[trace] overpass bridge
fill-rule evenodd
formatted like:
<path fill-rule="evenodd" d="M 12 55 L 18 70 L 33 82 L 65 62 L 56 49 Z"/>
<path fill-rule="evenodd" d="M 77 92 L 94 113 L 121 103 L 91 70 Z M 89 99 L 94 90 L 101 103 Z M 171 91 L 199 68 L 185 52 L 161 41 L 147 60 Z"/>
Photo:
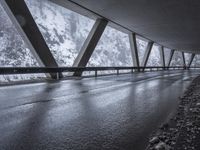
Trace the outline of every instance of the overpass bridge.
<path fill-rule="evenodd" d="M 38 65 L 20 65 L 10 62 L 6 65 L 6 56 L 3 52 L 3 48 L 6 43 L 0 35 L 0 39 L 2 43 L 1 54 L 2 60 L 0 64 L 0 79 L 5 79 L 0 82 L 0 134 L 0 149 L 9 150 L 14 149 L 18 150 L 37 149 L 71 149 L 75 150 L 98 149 L 104 150 L 109 149 L 128 149 L 141 150 L 146 149 L 152 136 L 162 124 L 170 120 L 180 107 L 178 98 L 182 96 L 192 82 L 199 74 L 199 40 L 200 36 L 199 7 L 200 3 L 196 0 L 179 2 L 171 0 L 166 1 L 128 0 L 87 0 L 83 1 L 77 0 L 45 0 L 41 1 L 23 0 L 0 0 L 0 11 L 6 14 L 16 32 L 14 35 L 19 35 L 27 47 L 24 51 L 29 51 Z M 54 32 L 63 45 L 68 39 L 64 36 L 60 36 L 55 28 L 61 28 L 63 20 L 61 16 L 52 17 L 45 27 L 41 22 L 42 18 L 30 7 L 37 2 L 40 11 L 48 8 L 45 18 L 57 13 L 51 13 L 52 10 L 63 12 L 64 9 L 72 11 L 91 19 L 93 23 L 85 39 L 78 52 L 71 52 L 69 56 L 63 58 L 64 53 L 58 53 L 59 46 L 54 46 L 60 42 L 50 37 Z M 130 55 L 131 60 L 127 60 L 128 64 L 115 66 L 89 66 L 96 49 L 108 27 L 113 28 L 116 32 L 120 31 L 128 37 L 127 41 L 121 44 L 129 43 Z M 30 78 L 26 81 L 11 81 L 11 77 L 16 78 L 20 75 L 25 76 L 42 74 L 42 78 L 34 80 Z M 55 18 L 59 23 L 51 32 L 47 31 L 48 24 L 52 24 Z M 71 54 L 74 58 L 71 65 L 62 63 L 71 58 Z M 1 22 L 2 36 L 7 25 Z M 139 40 L 147 44 L 141 49 Z M 155 57 L 153 63 L 149 64 L 151 57 Z M 13 47 L 5 49 L 8 54 Z M 69 30 L 75 30 L 73 24 Z M 110 47 L 105 44 L 99 47 Z M 18 59 L 11 54 L 13 60 Z M 74 44 L 70 43 L 64 49 Z M 109 42 L 108 38 L 104 41 Z M 110 59 L 112 55 L 106 58 Z"/>

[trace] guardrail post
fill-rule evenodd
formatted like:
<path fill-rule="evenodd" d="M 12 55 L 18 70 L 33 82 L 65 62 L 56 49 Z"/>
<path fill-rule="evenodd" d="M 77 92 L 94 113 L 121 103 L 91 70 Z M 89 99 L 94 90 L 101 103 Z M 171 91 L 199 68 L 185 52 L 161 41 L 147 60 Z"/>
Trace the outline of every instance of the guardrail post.
<path fill-rule="evenodd" d="M 95 77 L 99 76 L 98 75 L 97 73 L 99 72 L 96 70 L 95 71 Z"/>
<path fill-rule="evenodd" d="M 131 71 L 132 75 L 134 72 L 132 68 Z"/>
<path fill-rule="evenodd" d="M 119 75 L 119 69 L 117 69 L 117 75 Z"/>
<path fill-rule="evenodd" d="M 56 73 L 57 77 L 56 79 L 59 80 L 60 78 L 59 72 Z"/>

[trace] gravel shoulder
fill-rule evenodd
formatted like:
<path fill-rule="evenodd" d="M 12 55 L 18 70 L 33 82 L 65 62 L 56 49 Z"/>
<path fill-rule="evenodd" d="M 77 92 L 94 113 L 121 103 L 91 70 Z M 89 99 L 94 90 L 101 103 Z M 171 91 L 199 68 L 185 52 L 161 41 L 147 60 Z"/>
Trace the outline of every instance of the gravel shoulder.
<path fill-rule="evenodd" d="M 162 125 L 159 129 L 156 134 L 155 133 L 149 141 L 149 145 L 146 150 L 199 150 L 200 148 L 200 76 L 196 78 L 195 78 L 184 94 L 184 95 L 179 98 L 179 105 L 176 114 L 167 122 Z"/>

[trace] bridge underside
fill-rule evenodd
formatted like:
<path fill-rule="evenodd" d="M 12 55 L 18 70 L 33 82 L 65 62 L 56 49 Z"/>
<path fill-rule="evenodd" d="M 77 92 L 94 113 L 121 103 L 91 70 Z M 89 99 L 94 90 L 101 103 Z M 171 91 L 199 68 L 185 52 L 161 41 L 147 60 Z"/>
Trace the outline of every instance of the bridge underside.
<path fill-rule="evenodd" d="M 16 67 L 17 65 L 10 62 L 6 65 L 0 67 L 0 77 L 7 77 L 11 75 L 43 73 L 48 82 L 42 82 L 31 84 L 17 84 L 14 81 L 13 86 L 0 85 L 0 149 L 5 150 L 41 150 L 45 149 L 64 150 L 84 150 L 88 149 L 97 150 L 127 149 L 142 150 L 147 147 L 151 134 L 155 132 L 160 125 L 168 120 L 176 111 L 178 107 L 178 97 L 183 94 L 194 78 L 198 76 L 199 72 L 195 62 L 200 64 L 198 55 L 200 46 L 200 29 L 199 12 L 200 2 L 196 0 L 191 1 L 183 0 L 181 3 L 173 0 L 164 1 L 158 0 L 122 0 L 86 0 L 82 1 L 78 0 L 45 0 L 52 5 L 60 5 L 76 11 L 93 19 L 94 24 L 90 29 L 80 49 L 75 52 L 69 48 L 72 53 L 64 59 L 74 58 L 72 65 L 68 67 L 60 65 L 58 59 L 65 53 L 57 53 L 57 49 L 52 49 L 48 42 L 57 48 L 54 39 L 46 40 L 45 37 L 50 36 L 48 32 L 43 33 L 46 28 L 36 22 L 37 18 L 30 10 L 27 4 L 24 0 L 1 0 L 0 5 L 7 15 L 22 40 L 26 45 L 25 51 L 30 50 L 37 63 L 36 67 L 26 67 L 31 65 L 23 63 L 25 67 Z M 108 26 L 124 32 L 127 37 L 126 43 L 122 40 L 120 49 L 124 49 L 123 45 L 128 45 L 131 59 L 123 66 L 88 67 L 89 61 Z M 85 72 L 92 72 L 95 78 L 82 78 Z M 103 71 L 108 73 L 113 71 L 115 75 L 109 76 L 97 76 Z M 153 62 L 148 65 L 152 53 L 158 63 Z M 141 46 L 138 40 L 142 40 L 145 44 Z M 62 43 L 68 39 L 63 35 Z M 113 56 L 112 52 L 106 59 Z M 122 72 L 130 73 L 128 74 L 119 74 Z M 115 59 L 121 59 L 121 55 Z M 58 34 L 55 29 L 51 30 Z M 6 53 L 10 53 L 11 48 Z M 18 59 L 16 55 L 14 59 Z"/>
<path fill-rule="evenodd" d="M 159 44 L 167 47 L 173 49 L 177 49 L 187 51 L 200 53 L 199 52 L 200 43 L 199 45 L 200 34 L 200 23 L 199 19 L 200 17 L 200 2 L 197 0 L 190 1 L 186 0 L 178 1 L 170 0 L 164 1 L 166 0 L 127 0 L 123 1 L 119 0 L 83 0 L 69 0 L 70 2 L 75 3 L 86 9 L 93 12 L 97 15 L 107 18 L 113 22 L 118 24 L 151 40 Z M 64 6 L 69 6 L 67 0 L 51 0 Z M 87 15 L 91 16 L 90 12 L 83 12 Z M 77 11 L 81 11 L 81 9 L 76 8 Z"/>

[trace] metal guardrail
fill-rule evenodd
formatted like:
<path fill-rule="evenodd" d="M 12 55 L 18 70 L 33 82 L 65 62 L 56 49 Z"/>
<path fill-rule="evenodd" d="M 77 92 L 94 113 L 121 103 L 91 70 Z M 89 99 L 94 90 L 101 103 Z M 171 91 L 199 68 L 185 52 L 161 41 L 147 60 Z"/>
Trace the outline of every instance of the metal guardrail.
<path fill-rule="evenodd" d="M 43 73 L 54 73 L 71 72 L 84 72 L 93 71 L 95 72 L 95 76 L 97 76 L 97 72 L 100 71 L 117 71 L 117 74 L 119 74 L 119 71 L 122 70 L 130 70 L 131 72 L 138 71 L 151 70 L 149 71 L 156 70 L 167 70 L 184 69 L 188 69 L 190 68 L 180 67 L 78 67 L 80 68 L 74 67 L 61 67 L 57 68 L 51 67 L 52 68 L 40 67 L 2 67 L 4 68 L 0 68 L 0 75 L 20 74 L 26 74 Z M 200 69 L 200 67 L 192 67 L 189 69 Z"/>

